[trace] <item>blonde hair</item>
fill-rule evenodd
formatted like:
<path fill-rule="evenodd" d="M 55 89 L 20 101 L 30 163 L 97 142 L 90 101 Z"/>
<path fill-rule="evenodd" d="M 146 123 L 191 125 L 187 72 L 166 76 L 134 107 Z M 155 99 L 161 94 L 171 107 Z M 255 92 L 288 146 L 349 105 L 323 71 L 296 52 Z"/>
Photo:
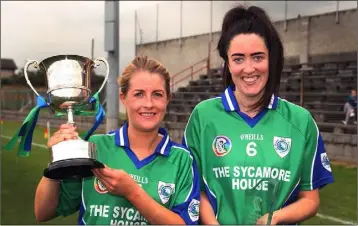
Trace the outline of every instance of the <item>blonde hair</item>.
<path fill-rule="evenodd" d="M 167 98 L 170 98 L 170 76 L 168 71 L 162 64 L 155 60 L 150 59 L 149 60 L 147 56 L 136 56 L 132 61 L 124 70 L 121 75 L 118 79 L 118 83 L 121 89 L 121 91 L 125 97 L 129 89 L 130 84 L 130 80 L 133 74 L 138 71 L 147 71 L 151 73 L 154 73 L 162 75 L 165 81 L 165 89 L 167 96 Z"/>

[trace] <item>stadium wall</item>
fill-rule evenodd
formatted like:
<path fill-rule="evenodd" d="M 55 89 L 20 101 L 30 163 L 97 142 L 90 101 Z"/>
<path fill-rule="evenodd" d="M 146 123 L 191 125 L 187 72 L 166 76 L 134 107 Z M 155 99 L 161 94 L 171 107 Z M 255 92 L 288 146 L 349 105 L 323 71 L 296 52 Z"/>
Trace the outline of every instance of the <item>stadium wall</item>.
<path fill-rule="evenodd" d="M 301 17 L 294 19 L 290 19 L 286 21 L 286 31 L 285 28 L 285 21 L 278 21 L 274 23 L 279 32 L 284 44 L 286 61 L 287 64 L 310 63 L 316 62 L 357 59 L 357 50 L 358 30 L 356 29 L 358 20 L 357 15 L 357 9 L 351 9 L 338 12 L 338 22 L 336 22 L 336 12 L 332 12 L 318 15 Z M 205 34 L 178 39 L 175 39 L 139 45 L 135 46 L 137 55 L 147 55 L 160 61 L 166 66 L 172 75 L 208 56 L 210 34 Z M 219 38 L 220 32 L 212 33 L 212 38 L 210 55 L 212 67 L 219 67 L 222 63 L 216 50 L 216 46 Z"/>

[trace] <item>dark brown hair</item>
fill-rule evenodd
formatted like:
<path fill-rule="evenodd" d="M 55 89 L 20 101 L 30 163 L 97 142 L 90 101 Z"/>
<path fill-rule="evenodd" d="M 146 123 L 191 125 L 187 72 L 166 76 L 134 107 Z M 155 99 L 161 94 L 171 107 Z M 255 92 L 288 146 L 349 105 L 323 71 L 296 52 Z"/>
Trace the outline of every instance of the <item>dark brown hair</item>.
<path fill-rule="evenodd" d="M 224 71 L 223 69 L 224 86 L 227 87 L 233 84 L 232 78 L 228 66 L 228 58 L 227 53 L 231 40 L 236 36 L 240 34 L 256 34 L 263 38 L 269 53 L 269 75 L 263 96 L 254 106 L 251 106 L 251 109 L 261 108 L 267 106 L 271 99 L 272 94 L 278 94 L 282 69 L 283 69 L 284 60 L 283 45 L 280 39 L 279 34 L 264 10 L 256 6 L 252 6 L 248 8 L 242 6 L 238 6 L 226 12 L 222 25 L 221 36 L 219 40 L 217 48 L 221 57 L 224 61 Z"/>

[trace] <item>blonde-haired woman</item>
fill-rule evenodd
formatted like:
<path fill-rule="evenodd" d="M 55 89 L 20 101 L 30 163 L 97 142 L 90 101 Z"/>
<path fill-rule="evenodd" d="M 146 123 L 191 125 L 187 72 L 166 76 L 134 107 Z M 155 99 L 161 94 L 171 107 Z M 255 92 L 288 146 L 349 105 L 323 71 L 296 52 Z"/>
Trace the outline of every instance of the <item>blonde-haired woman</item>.
<path fill-rule="evenodd" d="M 167 105 L 170 99 L 170 76 L 166 68 L 158 62 L 144 57 L 136 57 L 133 61 L 126 67 L 118 81 L 121 88 L 120 99 L 126 108 L 128 117 L 127 121 L 121 128 L 108 134 L 98 135 L 93 135 L 89 140 L 97 145 L 99 161 L 105 164 L 105 168 L 93 170 L 94 176 L 86 178 L 81 181 L 72 180 L 56 181 L 43 177 L 38 186 L 35 198 L 35 213 L 37 221 L 46 221 L 58 216 L 66 216 L 74 213 L 79 210 L 78 224 L 142 224 L 197 224 L 199 213 L 199 181 L 196 166 L 191 153 L 184 147 L 171 141 L 166 130 L 159 126 L 165 115 Z M 64 123 L 60 128 L 50 139 L 47 146 L 51 147 L 55 144 L 64 140 L 76 138 L 77 134 L 76 129 Z"/>

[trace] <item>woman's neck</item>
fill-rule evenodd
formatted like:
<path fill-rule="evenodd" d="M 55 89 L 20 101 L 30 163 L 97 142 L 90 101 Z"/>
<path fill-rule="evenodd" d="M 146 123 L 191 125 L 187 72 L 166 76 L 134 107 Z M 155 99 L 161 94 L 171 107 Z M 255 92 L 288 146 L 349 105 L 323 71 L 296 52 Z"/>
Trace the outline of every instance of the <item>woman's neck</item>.
<path fill-rule="evenodd" d="M 253 109 L 251 108 L 259 101 L 263 94 L 263 91 L 258 95 L 252 97 L 248 97 L 239 92 L 237 88 L 234 93 L 236 99 L 240 109 L 240 111 L 246 114 L 250 117 L 252 118 L 256 116 L 258 113 L 260 109 L 260 107 L 257 107 Z"/>
<path fill-rule="evenodd" d="M 158 130 L 154 130 L 149 132 L 140 131 L 136 129 L 132 126 L 128 126 L 128 137 L 131 149 L 135 154 L 139 160 L 141 160 L 145 158 L 154 153 L 155 149 L 160 142 L 161 138 L 158 134 Z"/>

